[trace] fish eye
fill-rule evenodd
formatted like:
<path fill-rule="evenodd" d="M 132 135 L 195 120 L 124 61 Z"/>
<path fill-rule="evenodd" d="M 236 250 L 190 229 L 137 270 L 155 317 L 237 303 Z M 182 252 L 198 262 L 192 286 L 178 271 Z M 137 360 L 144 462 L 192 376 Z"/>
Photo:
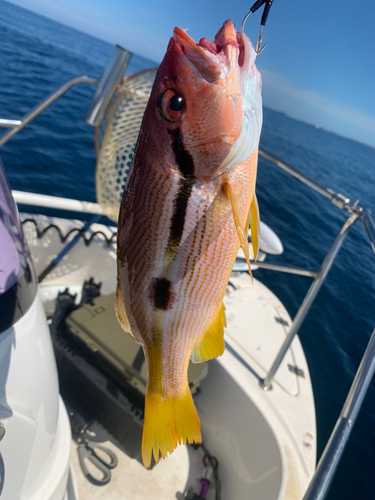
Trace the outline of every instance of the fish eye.
<path fill-rule="evenodd" d="M 163 118 L 169 121 L 173 122 L 178 121 L 181 117 L 185 107 L 184 99 L 183 96 L 173 89 L 167 89 L 159 98 L 158 106 L 159 112 Z"/>
<path fill-rule="evenodd" d="M 168 108 L 174 112 L 181 112 L 183 109 L 184 105 L 182 96 L 178 94 L 174 94 L 170 99 L 168 103 Z"/>

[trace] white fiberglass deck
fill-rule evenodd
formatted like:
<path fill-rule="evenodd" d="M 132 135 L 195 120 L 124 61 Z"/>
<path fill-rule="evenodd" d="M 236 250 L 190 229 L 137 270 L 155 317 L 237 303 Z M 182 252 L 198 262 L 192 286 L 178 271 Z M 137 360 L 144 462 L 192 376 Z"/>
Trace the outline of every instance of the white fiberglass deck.
<path fill-rule="evenodd" d="M 196 406 L 201 419 L 204 444 L 218 460 L 222 499 L 297 500 L 301 499 L 315 468 L 316 444 L 315 411 L 308 368 L 299 339 L 295 339 L 277 374 L 271 391 L 263 392 L 258 382 L 266 374 L 291 324 L 291 319 L 281 303 L 270 290 L 255 279 L 253 285 L 249 276 L 244 274 L 232 275 L 225 300 L 228 327 L 225 334 L 227 349 L 222 357 L 209 363 L 209 373 L 201 385 L 201 393 L 196 400 Z M 76 447 L 73 443 L 72 452 L 72 463 L 76 476 L 80 500 L 103 497 L 109 500 L 120 498 L 125 499 L 176 498 L 176 492 L 182 494 L 189 484 L 198 493 L 196 478 L 202 471 L 201 458 L 203 453 L 182 446 L 169 458 L 148 471 L 137 461 L 116 450 L 120 463 L 112 472 L 112 480 L 108 485 L 100 487 L 92 485 L 83 476 L 78 463 Z M 52 306 L 51 300 L 59 288 L 73 287 L 76 292 L 86 278 L 94 277 L 96 281 L 103 281 L 102 292 L 106 294 L 114 291 L 116 271 L 115 251 L 109 250 L 99 235 L 88 248 L 81 240 L 39 287 L 49 313 Z M 35 231 L 31 224 L 24 227 L 39 274 L 63 246 L 52 229 L 42 240 L 35 239 Z M 57 223 L 66 232 L 74 222 L 41 217 L 38 224 Z M 110 230 L 95 224 L 92 229 Z M 293 373 L 295 368 L 301 369 L 300 376 Z M 214 491 L 210 491 L 210 498 L 214 498 Z"/>

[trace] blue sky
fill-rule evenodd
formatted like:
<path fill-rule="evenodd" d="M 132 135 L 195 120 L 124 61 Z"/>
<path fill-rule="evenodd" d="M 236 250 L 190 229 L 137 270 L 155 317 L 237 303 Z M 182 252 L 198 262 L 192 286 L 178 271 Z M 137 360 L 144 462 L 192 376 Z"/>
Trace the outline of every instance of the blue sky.
<path fill-rule="evenodd" d="M 307 122 L 375 147 L 375 0 L 363 0 L 359 2 L 344 0 L 275 0 L 265 30 L 264 40 L 269 42 L 267 48 L 258 59 L 257 64 L 262 73 L 264 104 L 270 108 Z M 12 2 L 111 43 L 117 43 L 140 55 L 159 62 L 163 56 L 174 27 L 189 28 L 189 33 L 197 42 L 202 36 L 212 39 L 224 20 L 231 18 L 239 28 L 244 16 L 253 2 L 209 0 L 168 1 L 164 0 L 153 1 L 97 0 L 11 0 Z M 257 12 L 248 19 L 245 30 L 255 44 L 259 28 L 261 13 Z"/>

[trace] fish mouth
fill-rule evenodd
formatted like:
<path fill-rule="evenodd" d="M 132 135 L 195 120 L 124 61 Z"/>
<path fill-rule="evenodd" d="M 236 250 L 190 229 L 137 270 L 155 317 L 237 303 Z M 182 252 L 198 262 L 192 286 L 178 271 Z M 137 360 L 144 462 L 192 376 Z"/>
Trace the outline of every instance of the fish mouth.
<path fill-rule="evenodd" d="M 174 30 L 174 35 L 172 39 L 181 49 L 190 62 L 201 72 L 204 77 L 210 80 L 216 80 L 226 78 L 230 72 L 234 70 L 247 71 L 252 63 L 255 61 L 255 51 L 249 39 L 245 34 L 241 35 L 236 29 L 233 21 L 227 19 L 216 35 L 213 41 L 203 37 L 197 44 L 183 29 L 176 27 Z"/>

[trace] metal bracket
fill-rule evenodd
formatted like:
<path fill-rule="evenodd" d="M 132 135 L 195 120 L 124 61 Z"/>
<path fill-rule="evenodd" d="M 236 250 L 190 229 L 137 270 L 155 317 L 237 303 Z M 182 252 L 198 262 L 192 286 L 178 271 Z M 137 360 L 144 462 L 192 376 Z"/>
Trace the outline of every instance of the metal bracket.
<path fill-rule="evenodd" d="M 260 387 L 262 388 L 264 392 L 267 392 L 272 390 L 273 388 L 272 384 L 270 382 L 267 386 L 265 383 L 265 379 L 260 379 L 259 382 Z"/>
<path fill-rule="evenodd" d="M 282 318 L 276 316 L 275 319 L 276 322 L 281 324 L 285 326 L 289 326 L 289 323 L 285 320 Z"/>
<path fill-rule="evenodd" d="M 305 378 L 304 371 L 296 366 L 294 366 L 290 364 L 288 364 L 289 371 L 302 378 Z"/>

